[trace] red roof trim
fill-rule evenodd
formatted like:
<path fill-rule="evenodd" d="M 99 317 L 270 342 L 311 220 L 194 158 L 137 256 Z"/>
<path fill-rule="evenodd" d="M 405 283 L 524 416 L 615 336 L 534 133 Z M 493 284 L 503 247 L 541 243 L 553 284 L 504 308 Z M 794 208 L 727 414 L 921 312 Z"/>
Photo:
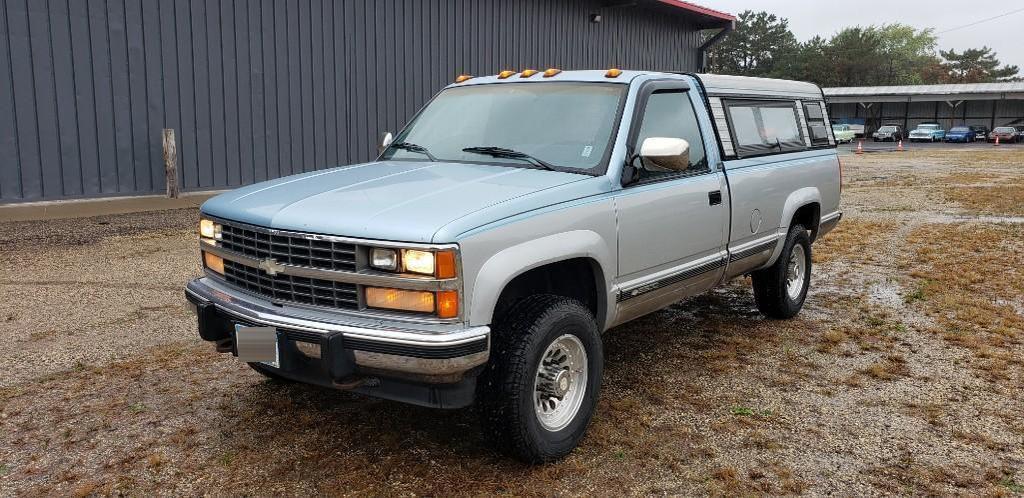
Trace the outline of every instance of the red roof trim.
<path fill-rule="evenodd" d="M 737 19 L 734 15 L 701 6 L 682 0 L 658 0 L 662 3 L 676 7 L 695 13 L 727 21 L 734 21 Z"/>

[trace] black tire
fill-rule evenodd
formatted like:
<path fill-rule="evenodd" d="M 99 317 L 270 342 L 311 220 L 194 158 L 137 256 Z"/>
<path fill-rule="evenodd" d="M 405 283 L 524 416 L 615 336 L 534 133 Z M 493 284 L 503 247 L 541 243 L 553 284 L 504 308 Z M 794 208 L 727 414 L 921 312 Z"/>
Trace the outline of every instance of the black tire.
<path fill-rule="evenodd" d="M 251 368 L 265 377 L 269 379 L 277 382 L 288 383 L 294 383 L 295 381 L 282 376 L 276 373 L 271 369 L 260 364 L 250 362 L 246 364 L 248 364 Z"/>
<path fill-rule="evenodd" d="M 769 318 L 782 319 L 788 319 L 798 314 L 804 304 L 809 286 L 811 270 L 811 244 L 807 230 L 800 224 L 791 227 L 787 235 L 784 247 L 776 262 L 770 267 L 752 273 L 753 290 L 756 304 L 760 312 Z M 805 268 L 802 285 L 799 293 L 795 298 L 790 296 L 788 291 L 787 278 L 789 271 L 789 263 L 796 245 L 803 246 Z"/>
<path fill-rule="evenodd" d="M 576 447 L 584 435 L 596 408 L 603 369 L 603 351 L 600 334 L 595 318 L 585 306 L 574 300 L 552 295 L 535 295 L 519 301 L 497 321 L 492 332 L 491 358 L 477 384 L 478 408 L 485 433 L 495 446 L 528 463 L 550 462 L 566 456 Z M 580 406 L 574 417 L 560 430 L 552 431 L 543 427 L 535 408 L 535 385 L 538 367 L 549 346 L 565 334 L 575 336 L 582 345 L 587 357 L 587 382 Z"/>

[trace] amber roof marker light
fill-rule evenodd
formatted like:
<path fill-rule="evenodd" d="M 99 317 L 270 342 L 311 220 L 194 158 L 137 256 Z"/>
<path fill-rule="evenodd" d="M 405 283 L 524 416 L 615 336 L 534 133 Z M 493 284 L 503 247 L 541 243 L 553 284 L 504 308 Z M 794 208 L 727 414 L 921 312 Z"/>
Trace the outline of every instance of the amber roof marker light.
<path fill-rule="evenodd" d="M 560 73 L 562 72 L 562 70 L 555 68 L 547 68 L 543 73 L 543 77 L 545 78 L 549 78 L 555 76 Z"/>
<path fill-rule="evenodd" d="M 520 78 L 528 78 L 538 73 L 539 71 L 531 69 L 527 69 L 521 72 Z"/>
<path fill-rule="evenodd" d="M 622 74 L 622 70 L 615 68 L 611 68 L 606 72 L 605 77 L 608 78 L 616 78 Z"/>
<path fill-rule="evenodd" d="M 462 83 L 469 80 L 473 78 L 473 76 L 472 75 L 464 74 L 463 74 L 456 76 L 455 83 Z"/>
<path fill-rule="evenodd" d="M 497 76 L 498 79 L 504 79 L 508 78 L 513 75 L 516 74 L 516 71 L 509 70 L 505 70 L 500 72 Z"/>

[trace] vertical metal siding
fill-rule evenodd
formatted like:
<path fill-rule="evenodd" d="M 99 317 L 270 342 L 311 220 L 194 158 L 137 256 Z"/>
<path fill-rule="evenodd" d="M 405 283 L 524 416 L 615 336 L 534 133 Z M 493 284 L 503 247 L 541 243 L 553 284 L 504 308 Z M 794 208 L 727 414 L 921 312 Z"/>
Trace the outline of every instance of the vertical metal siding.
<path fill-rule="evenodd" d="M 661 70 L 696 70 L 700 33 L 682 16 L 669 16 L 639 7 L 606 8 L 597 0 L 0 0 L 0 202 L 7 202 L 163 192 L 160 129 L 173 127 L 179 135 L 180 182 L 184 190 L 227 188 L 299 172 L 366 160 L 373 158 L 379 133 L 399 128 L 426 100 L 460 73 L 492 74 L 502 69 L 559 67 L 573 69 L 616 67 Z M 588 22 L 592 12 L 603 15 L 602 23 Z"/>

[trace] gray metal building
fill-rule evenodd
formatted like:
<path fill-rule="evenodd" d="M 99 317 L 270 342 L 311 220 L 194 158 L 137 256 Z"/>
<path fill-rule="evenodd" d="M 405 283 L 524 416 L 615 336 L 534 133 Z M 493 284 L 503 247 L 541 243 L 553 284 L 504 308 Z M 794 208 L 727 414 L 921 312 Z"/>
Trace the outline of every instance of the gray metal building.
<path fill-rule="evenodd" d="M 834 122 L 863 122 L 868 133 L 885 124 L 898 124 L 909 130 L 924 122 L 938 122 L 947 129 L 957 125 L 981 125 L 990 128 L 1005 125 L 1024 124 L 1024 82 L 999 83 L 860 87 L 823 88 L 829 109 L 829 114 Z"/>
<path fill-rule="evenodd" d="M 702 29 L 730 29 L 733 17 L 678 0 L 134 0 L 0 0 L 0 203 L 164 192 L 165 185 L 161 146 L 161 128 L 174 128 L 178 134 L 179 184 L 184 191 L 228 188 L 289 174 L 371 159 L 379 133 L 397 129 L 435 92 L 459 74 L 493 74 L 505 68 L 625 68 L 698 71 L 702 61 Z"/>

